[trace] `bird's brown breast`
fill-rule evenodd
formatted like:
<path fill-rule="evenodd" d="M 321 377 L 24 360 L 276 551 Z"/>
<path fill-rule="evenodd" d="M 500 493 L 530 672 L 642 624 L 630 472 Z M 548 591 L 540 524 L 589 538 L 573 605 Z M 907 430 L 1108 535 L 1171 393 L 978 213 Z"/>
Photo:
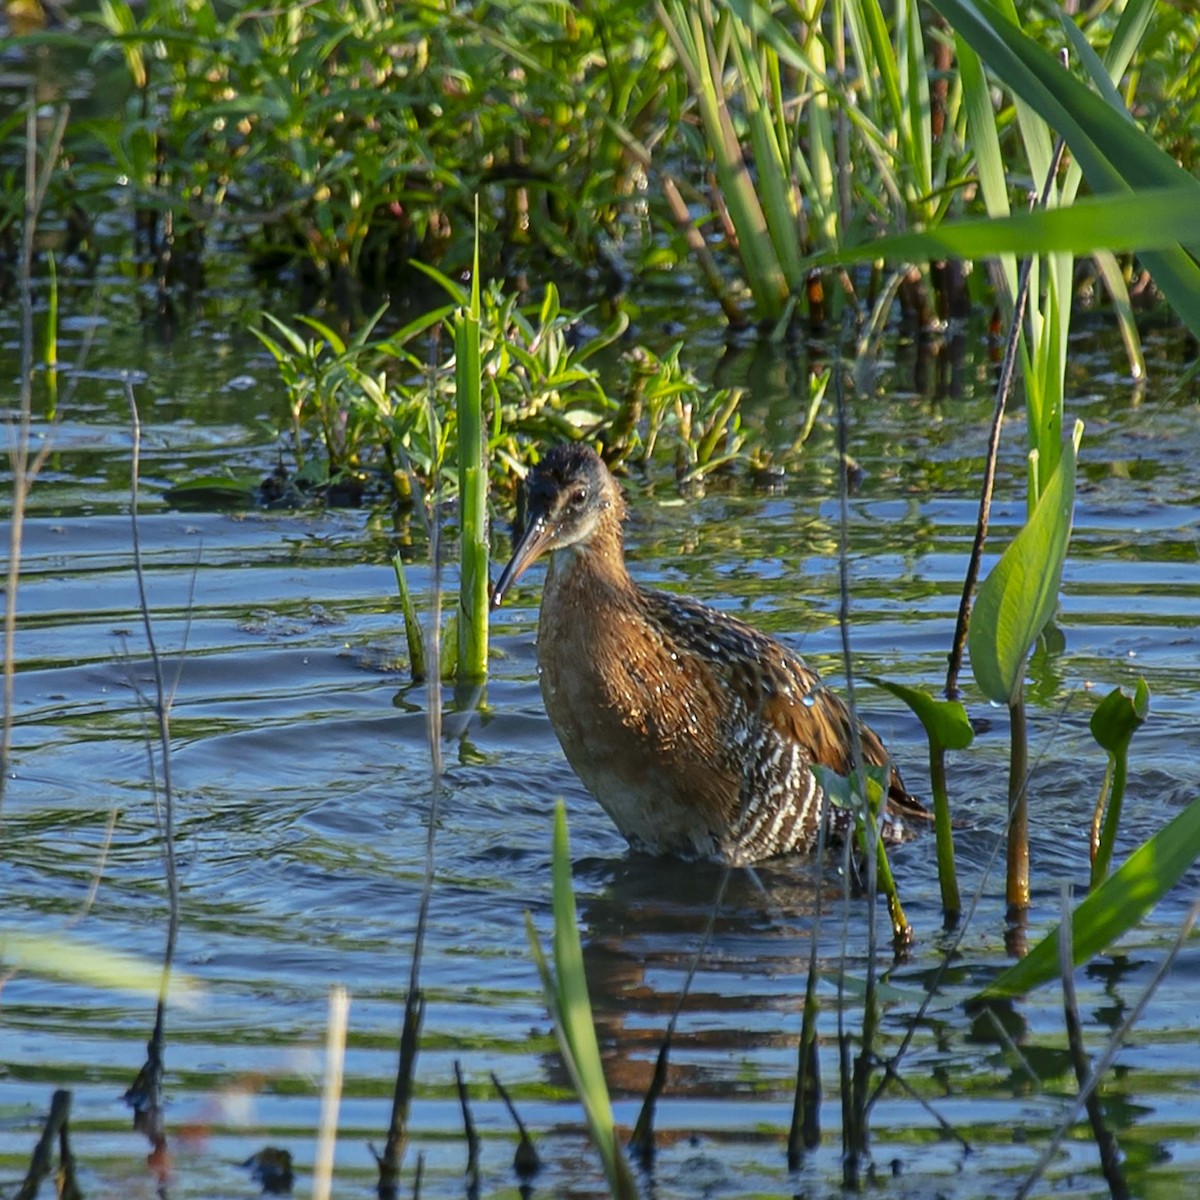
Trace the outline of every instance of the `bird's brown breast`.
<path fill-rule="evenodd" d="M 546 582 L 538 637 L 540 681 L 547 712 L 571 766 L 629 840 L 642 849 L 698 857 L 719 853 L 723 836 L 736 814 L 740 781 L 723 754 L 722 725 L 724 702 L 721 685 L 708 663 L 683 649 L 645 607 L 644 594 L 627 580 L 595 579 L 583 563 L 555 563 Z"/>

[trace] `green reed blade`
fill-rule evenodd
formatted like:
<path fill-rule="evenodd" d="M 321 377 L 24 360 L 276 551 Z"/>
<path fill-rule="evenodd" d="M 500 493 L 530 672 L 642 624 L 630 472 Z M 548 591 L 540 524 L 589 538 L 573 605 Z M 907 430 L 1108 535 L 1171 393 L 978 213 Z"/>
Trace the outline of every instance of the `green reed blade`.
<path fill-rule="evenodd" d="M 542 982 L 563 1059 L 584 1109 L 592 1137 L 600 1155 L 612 1195 L 620 1200 L 637 1200 L 637 1189 L 630 1167 L 618 1139 L 596 1034 L 584 968 L 573 889 L 569 840 L 565 806 L 560 799 L 555 808 L 552 873 L 554 927 L 553 940 L 553 972 L 548 964 L 531 917 L 526 913 L 526 926 L 532 954 Z"/>
<path fill-rule="evenodd" d="M 489 577 L 486 444 L 483 415 L 480 338 L 481 308 L 479 277 L 479 243 L 477 211 L 473 272 L 469 301 L 455 316 L 455 379 L 461 528 L 457 679 L 463 682 L 478 681 L 486 676 L 488 651 Z"/>
<path fill-rule="evenodd" d="M 418 683 L 423 681 L 426 677 L 425 643 L 410 590 L 407 585 L 406 572 L 401 554 L 397 552 L 392 559 L 401 607 L 410 662 L 410 672 L 413 682 Z"/>
<path fill-rule="evenodd" d="M 716 21 L 711 4 L 707 0 L 691 5 L 673 0 L 669 9 L 660 0 L 656 0 L 656 9 L 694 93 L 723 198 L 738 238 L 738 249 L 759 316 L 768 321 L 779 318 L 789 298 L 789 290 L 748 165 L 743 154 L 724 93 L 724 60 L 716 45 Z"/>
<path fill-rule="evenodd" d="M 1194 210 L 1200 203 L 1200 184 L 1122 112 L 1117 111 L 1077 79 L 986 0 L 933 0 L 933 5 L 973 47 L 999 79 L 1064 137 L 1094 191 L 1099 194 L 1174 187 L 1192 190 Z M 1200 234 L 1194 221 L 1191 230 L 1178 239 L 1178 245 L 1142 249 L 1141 258 L 1175 311 L 1194 333 L 1200 333 L 1200 265 L 1194 256 L 1200 252 Z"/>

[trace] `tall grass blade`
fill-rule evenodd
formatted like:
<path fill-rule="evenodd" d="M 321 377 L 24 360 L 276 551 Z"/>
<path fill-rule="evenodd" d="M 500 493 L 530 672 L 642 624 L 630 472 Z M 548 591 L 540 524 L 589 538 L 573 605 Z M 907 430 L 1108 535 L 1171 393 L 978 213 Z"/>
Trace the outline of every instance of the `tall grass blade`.
<path fill-rule="evenodd" d="M 991 218 L 1007 218 L 1010 214 L 1006 167 L 1001 150 L 989 85 L 979 55 L 960 37 L 956 36 L 955 45 L 962 85 L 968 135 L 974 153 L 976 169 L 985 206 Z M 1010 252 L 999 255 L 1010 309 L 1018 289 L 1018 272 L 1016 256 Z"/>
<path fill-rule="evenodd" d="M 410 674 L 414 683 L 424 682 L 427 673 L 424 636 L 417 615 L 414 602 L 407 581 L 406 573 L 401 553 L 397 551 L 392 560 L 401 607 L 410 662 Z"/>
<path fill-rule="evenodd" d="M 1077 80 L 1051 56 L 985 0 L 932 0 L 933 5 L 988 65 L 989 69 L 1017 96 L 1063 136 L 1095 193 L 1138 191 L 1176 186 L 1191 190 L 1200 209 L 1200 181 L 1193 178 L 1129 119 L 1127 111 L 1115 111 L 1104 99 Z M 1200 334 L 1200 265 L 1194 256 L 1200 252 L 1200 230 L 1195 222 L 1174 247 L 1143 249 L 1140 256 L 1169 302 L 1193 333 Z"/>
<path fill-rule="evenodd" d="M 1171 186 L 1136 192 L 1087 197 L 1066 208 L 1016 213 L 1005 218 L 984 218 L 947 222 L 927 231 L 897 234 L 812 255 L 806 262 L 809 267 L 874 261 L 879 258 L 910 263 L 941 257 L 978 259 L 1009 255 L 1025 256 L 1059 251 L 1083 255 L 1102 249 L 1137 252 L 1144 257 L 1146 251 L 1169 246 L 1191 233 L 1196 224 L 1200 194 L 1189 186 Z"/>
<path fill-rule="evenodd" d="M 636 1200 L 637 1189 L 630 1167 L 619 1144 L 593 1020 L 579 936 L 572 881 L 570 851 L 565 806 L 561 800 L 556 803 L 552 867 L 554 928 L 553 941 L 554 969 L 549 966 L 531 917 L 526 914 L 526 926 L 532 954 L 540 975 L 563 1058 L 586 1115 L 592 1138 L 599 1152 L 612 1195 L 620 1200 Z"/>
<path fill-rule="evenodd" d="M 1094 260 L 1099 274 L 1109 295 L 1122 339 L 1124 343 L 1132 377 L 1136 380 L 1144 380 L 1146 373 L 1145 360 L 1124 275 L 1115 255 L 1111 251 L 1101 250 L 1094 253 Z"/>
<path fill-rule="evenodd" d="M 487 671 L 489 599 L 486 439 L 483 418 L 480 336 L 481 308 L 479 277 L 479 241 L 477 212 L 473 270 L 469 301 L 455 316 L 455 376 L 459 466 L 461 563 L 457 641 L 457 679 L 465 683 L 482 681 Z"/>
<path fill-rule="evenodd" d="M 774 322 L 783 312 L 789 298 L 788 282 L 774 247 L 766 217 L 736 133 L 724 91 L 724 64 L 716 44 L 716 20 L 710 0 L 699 0 L 694 4 L 673 0 L 668 8 L 661 0 L 656 0 L 656 11 L 670 39 L 695 96 L 723 198 L 737 234 L 739 252 L 759 317 Z"/>

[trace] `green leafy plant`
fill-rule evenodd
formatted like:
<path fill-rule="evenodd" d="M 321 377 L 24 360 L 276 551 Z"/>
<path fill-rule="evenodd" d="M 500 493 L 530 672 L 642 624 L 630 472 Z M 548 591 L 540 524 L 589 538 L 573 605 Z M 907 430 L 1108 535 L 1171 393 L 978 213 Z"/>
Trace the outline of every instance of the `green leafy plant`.
<path fill-rule="evenodd" d="M 1102 882 L 1071 912 L 1073 961 L 1076 966 L 1094 957 L 1139 923 L 1178 881 L 1200 854 L 1200 799 L 1193 801 L 1147 842 L 1133 852 L 1121 867 Z M 1008 968 L 977 995 L 978 1000 L 1001 999 L 1021 995 L 1059 976 L 1059 940 L 1056 926 L 1020 961 Z"/>
<path fill-rule="evenodd" d="M 1028 758 L 1024 682 L 1026 660 L 1037 638 L 1054 615 L 1071 528 L 1075 489 L 1075 454 L 1083 427 L 1078 422 L 1071 442 L 1064 446 L 1058 467 L 1045 488 L 1031 517 L 1011 542 L 980 588 L 969 624 L 968 642 L 972 671 L 979 688 L 993 702 L 1007 706 L 1011 719 L 1008 799 L 1009 815 L 1006 894 L 1010 917 L 1022 912 L 1029 904 L 1028 809 Z"/>
<path fill-rule="evenodd" d="M 929 743 L 930 783 L 934 812 L 939 879 L 944 916 L 948 924 L 956 921 L 962 910 L 955 863 L 954 843 L 946 778 L 945 757 L 947 751 L 964 749 L 973 742 L 974 732 L 962 703 L 955 700 L 938 700 L 924 691 L 873 677 L 865 677 L 866 681 L 883 688 L 903 701 L 921 721 Z"/>
<path fill-rule="evenodd" d="M 912 942 L 912 929 L 906 917 L 884 843 L 878 827 L 879 812 L 886 794 L 888 767 L 867 764 L 861 773 L 855 770 L 848 778 L 827 767 L 815 765 L 812 769 L 831 804 L 850 814 L 854 823 L 858 849 L 865 855 L 871 854 L 874 846 L 875 868 L 878 890 L 886 898 L 894 943 L 898 949 Z"/>
<path fill-rule="evenodd" d="M 256 331 L 278 363 L 288 396 L 294 461 L 304 480 L 320 486 L 349 478 L 365 489 L 385 487 L 397 504 L 411 504 L 410 470 L 426 488 L 436 481 L 447 495 L 457 494 L 461 475 L 450 467 L 461 447 L 459 398 L 469 399 L 473 425 L 466 437 L 482 439 L 488 484 L 502 496 L 510 493 L 534 446 L 586 436 L 602 441 L 610 462 L 633 456 L 648 461 L 657 448 L 673 452 L 676 476 L 690 483 L 755 452 L 740 425 L 740 390 L 703 388 L 680 363 L 681 343 L 660 357 L 640 348 L 625 356 L 628 381 L 621 399 L 611 398 L 594 362 L 622 335 L 627 323 L 619 317 L 606 330 L 581 340 L 575 335 L 582 316 L 563 309 L 555 285 L 548 285 L 539 306 L 527 310 L 495 285 L 478 290 L 478 354 L 457 352 L 450 361 L 439 360 L 444 327 L 457 342 L 467 334 L 455 311 L 472 312 L 476 288 L 468 290 L 431 267 L 421 268 L 445 289 L 451 300 L 389 335 L 376 335 L 381 309 L 349 340 L 313 317 L 297 318 L 302 331 L 268 316 L 278 336 Z M 479 500 L 476 496 L 463 511 L 481 529 Z"/>
<path fill-rule="evenodd" d="M 1090 722 L 1090 729 L 1096 741 L 1108 754 L 1108 762 L 1092 825 L 1091 848 L 1092 868 L 1091 883 L 1094 888 L 1104 879 L 1109 869 L 1119 823 L 1127 776 L 1129 746 L 1134 734 L 1147 718 L 1150 705 L 1150 693 L 1144 679 L 1139 679 L 1132 698 L 1117 687 L 1104 698 L 1093 713 Z"/>

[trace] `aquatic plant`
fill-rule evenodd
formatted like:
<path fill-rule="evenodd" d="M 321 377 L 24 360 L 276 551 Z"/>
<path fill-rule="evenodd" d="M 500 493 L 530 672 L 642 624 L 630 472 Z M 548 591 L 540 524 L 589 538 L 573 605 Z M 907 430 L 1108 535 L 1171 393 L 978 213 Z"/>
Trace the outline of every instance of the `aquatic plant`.
<path fill-rule="evenodd" d="M 791 20 L 751 0 L 725 6 L 672 4 L 657 6 L 694 95 L 724 208 L 759 319 L 777 328 L 786 325 L 805 301 L 810 321 L 818 325 L 840 306 L 811 255 L 860 240 L 870 227 L 936 226 L 947 213 L 961 184 L 963 149 L 955 143 L 958 95 L 939 90 L 935 136 L 923 29 L 916 3 L 898 3 L 890 31 L 878 0 L 839 0 Z M 935 320 L 925 281 L 910 279 L 904 302 L 922 325 Z M 867 302 L 890 305 L 895 292 L 873 288 Z M 857 304 L 852 281 L 843 275 L 838 289 Z"/>
<path fill-rule="evenodd" d="M 638 1190 L 625 1155 L 619 1143 L 608 1090 L 603 1071 L 584 969 L 571 874 L 571 861 L 565 807 L 560 799 L 555 806 L 552 864 L 553 910 L 553 970 L 548 962 L 531 916 L 526 913 L 526 926 L 530 949 L 541 980 L 561 1053 L 575 1091 L 583 1105 L 593 1142 L 599 1153 L 612 1196 L 620 1200 L 636 1200 Z"/>
<path fill-rule="evenodd" d="M 1150 705 L 1150 693 L 1144 679 L 1139 679 L 1131 698 L 1117 687 L 1101 701 L 1090 718 L 1089 726 L 1095 740 L 1108 755 L 1108 764 L 1093 818 L 1090 847 L 1092 863 L 1091 886 L 1096 887 L 1106 876 L 1110 867 L 1126 783 L 1129 746 L 1134 734 L 1147 718 Z"/>
<path fill-rule="evenodd" d="M 963 706 L 959 700 L 939 700 L 922 690 L 867 676 L 866 681 L 883 688 L 904 702 L 921 722 L 929 745 L 930 792 L 933 804 L 939 881 L 944 917 L 948 927 L 955 924 L 963 911 L 955 864 L 955 855 L 945 759 L 947 751 L 965 749 L 973 742 L 974 732 Z"/>
<path fill-rule="evenodd" d="M 488 472 L 484 431 L 480 338 L 481 309 L 477 234 L 475 259 L 468 304 L 458 309 L 454 317 L 455 353 L 455 409 L 458 437 L 458 480 L 460 515 L 460 570 L 457 639 L 457 673 L 461 682 L 481 681 L 487 674 L 490 587 L 489 570 Z"/>
<path fill-rule="evenodd" d="M 968 637 L 972 673 L 977 684 L 988 700 L 1008 707 L 1011 722 L 1008 794 L 1008 844 L 1006 893 L 1009 919 L 1017 921 L 1029 904 L 1028 745 L 1024 688 L 1026 661 L 1035 641 L 1056 611 L 1061 577 L 1071 530 L 1075 490 L 1075 457 L 1083 430 L 1079 423 L 1029 520 L 1005 550 L 979 590 L 971 616 Z"/>
<path fill-rule="evenodd" d="M 92 209 L 104 188 L 120 193 L 150 254 L 173 246 L 202 254 L 208 241 L 231 234 L 240 238 L 265 271 L 293 265 L 306 282 L 331 289 L 345 309 L 354 311 L 360 285 L 382 286 L 413 258 L 466 265 L 475 196 L 480 196 L 486 263 L 500 269 L 512 246 L 576 264 L 605 263 L 605 243 L 620 241 L 624 216 L 637 194 L 641 167 L 626 151 L 623 137 L 638 136 L 653 145 L 657 122 L 673 122 L 672 86 L 661 70 L 665 36 L 646 24 L 636 3 L 580 6 L 510 4 L 486 15 L 464 6 L 400 6 L 327 0 L 281 9 L 250 9 L 105 0 L 83 20 L 96 29 L 48 38 L 59 51 L 73 40 L 102 62 L 115 56 L 124 65 L 130 89 L 122 112 L 104 112 L 75 135 L 78 189 Z"/>
<path fill-rule="evenodd" d="M 579 335 L 587 315 L 563 310 L 555 285 L 547 285 L 540 305 L 528 309 L 494 283 L 478 292 L 479 381 L 461 353 L 442 358 L 443 330 L 456 340 L 463 336 L 456 312 L 470 307 L 475 293 L 427 266 L 421 267 L 447 291 L 450 301 L 389 334 L 375 334 L 385 312 L 379 310 L 348 340 L 315 317 L 299 316 L 297 329 L 268 314 L 264 318 L 279 336 L 254 330 L 278 364 L 288 399 L 293 460 L 300 483 L 320 494 L 386 490 L 394 504 L 412 504 L 410 471 L 426 489 L 438 483 L 449 497 L 459 493 L 459 472 L 451 468 L 460 444 L 460 417 L 456 399 L 460 385 L 477 388 L 484 456 L 490 487 L 507 497 L 533 446 L 586 436 L 601 442 L 610 461 L 637 458 L 647 463 L 657 450 L 672 453 L 677 480 L 689 484 L 756 451 L 740 426 L 741 390 L 703 388 L 681 362 L 681 343 L 660 356 L 638 347 L 623 356 L 624 391 L 614 398 L 594 362 L 607 353 L 627 327 L 620 317 L 601 332 Z"/>

